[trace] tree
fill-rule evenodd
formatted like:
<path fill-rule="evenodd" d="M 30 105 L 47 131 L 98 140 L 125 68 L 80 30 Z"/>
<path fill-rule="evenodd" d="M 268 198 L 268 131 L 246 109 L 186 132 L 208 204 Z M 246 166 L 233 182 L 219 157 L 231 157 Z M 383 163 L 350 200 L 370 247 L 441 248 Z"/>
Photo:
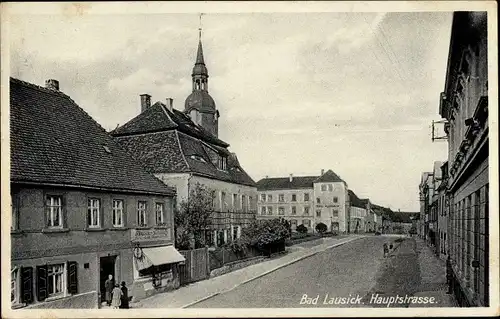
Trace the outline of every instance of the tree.
<path fill-rule="evenodd" d="M 175 215 L 174 219 L 175 221 L 176 237 L 177 245 L 185 245 L 186 238 L 194 238 L 194 248 L 204 247 L 205 243 L 205 231 L 211 224 L 211 219 L 213 211 L 213 191 L 199 183 L 197 183 L 191 190 L 187 201 L 181 201 L 179 210 Z"/>
<path fill-rule="evenodd" d="M 270 246 L 282 243 L 290 236 L 290 232 L 288 224 L 284 219 L 273 219 L 271 220 L 258 220 L 254 221 L 247 227 L 243 231 L 238 244 L 253 246 L 259 249 L 265 249 Z"/>
<path fill-rule="evenodd" d="M 307 227 L 302 224 L 301 224 L 296 227 L 296 231 L 303 234 L 307 233 L 308 230 Z"/>
<path fill-rule="evenodd" d="M 321 234 L 321 235 L 327 231 L 327 225 L 321 222 L 317 224 L 315 228 L 317 232 Z"/>

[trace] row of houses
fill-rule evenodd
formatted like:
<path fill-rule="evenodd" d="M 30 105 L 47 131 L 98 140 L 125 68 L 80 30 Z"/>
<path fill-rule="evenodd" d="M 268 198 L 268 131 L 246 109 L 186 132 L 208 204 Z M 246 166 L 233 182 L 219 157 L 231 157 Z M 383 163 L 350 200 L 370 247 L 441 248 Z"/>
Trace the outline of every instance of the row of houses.
<path fill-rule="evenodd" d="M 293 230 L 299 225 L 304 225 L 310 233 L 314 233 L 317 225 L 321 223 L 327 225 L 327 232 L 338 233 L 391 233 L 396 232 L 409 233 L 412 225 L 414 214 L 406 212 L 395 212 L 390 209 L 374 204 L 367 198 L 363 199 L 359 198 L 343 179 L 331 170 L 326 171 L 322 170 L 320 175 L 312 176 L 296 176 L 265 178 L 257 182 L 258 199 L 257 206 L 257 219 L 264 220 L 279 217 L 289 221 Z"/>
<path fill-rule="evenodd" d="M 138 106 L 139 114 L 124 124 L 108 132 L 60 89 L 58 80 L 50 79 L 42 86 L 10 78 L 10 189 L 12 213 L 11 234 L 11 304 L 13 308 L 90 308 L 101 307 L 105 294 L 105 281 L 111 275 L 116 283 L 125 281 L 134 300 L 139 300 L 154 293 L 180 287 L 180 267 L 187 259 L 176 248 L 174 215 L 183 202 L 189 201 L 192 191 L 200 184 L 210 189 L 212 196 L 212 217 L 203 234 L 207 246 L 220 246 L 240 237 L 243 229 L 256 219 L 284 217 L 292 223 L 292 230 L 303 223 L 313 233 L 318 222 L 324 223 L 331 232 L 362 232 L 389 231 L 385 224 L 389 219 L 366 199 L 360 199 L 337 174 L 330 170 L 315 176 L 276 178 L 265 178 L 256 183 L 243 168 L 236 155 L 229 150 L 230 145 L 217 136 L 220 113 L 208 91 L 208 75 L 200 37 L 192 75 L 192 93 L 186 98 L 183 111 L 175 109 L 171 98 L 153 102 L 150 94 L 140 94 Z"/>
<path fill-rule="evenodd" d="M 448 158 L 444 161 L 435 161 L 432 170 L 422 173 L 420 185 L 420 215 L 418 227 L 419 236 L 429 244 L 440 258 L 447 261 L 447 269 L 450 288 L 460 306 L 489 306 L 489 212 L 488 113 L 487 12 L 454 12 L 445 84 L 445 88 L 440 97 L 439 113 L 444 120 L 446 137 L 448 144 Z"/>
<path fill-rule="evenodd" d="M 201 40 L 192 74 L 193 92 L 186 98 L 184 111 L 174 110 L 172 99 L 151 103 L 151 95 L 140 95 L 140 114 L 111 132 L 106 131 L 69 97 L 61 91 L 57 80 L 47 80 L 44 87 L 10 78 L 10 175 L 12 215 L 11 234 L 11 307 L 87 308 L 100 307 L 104 297 L 104 281 L 112 274 L 116 283 L 126 281 L 132 297 L 137 300 L 156 292 L 179 287 L 179 266 L 186 258 L 175 248 L 174 212 L 182 202 L 189 199 L 191 189 L 199 183 L 208 187 L 213 193 L 213 218 L 205 234 L 208 244 L 222 244 L 241 235 L 241 229 L 254 220 L 257 207 L 257 186 L 240 164 L 236 155 L 228 150 L 229 144 L 218 138 L 218 121 L 220 114 L 208 92 L 208 73 L 204 60 Z"/>

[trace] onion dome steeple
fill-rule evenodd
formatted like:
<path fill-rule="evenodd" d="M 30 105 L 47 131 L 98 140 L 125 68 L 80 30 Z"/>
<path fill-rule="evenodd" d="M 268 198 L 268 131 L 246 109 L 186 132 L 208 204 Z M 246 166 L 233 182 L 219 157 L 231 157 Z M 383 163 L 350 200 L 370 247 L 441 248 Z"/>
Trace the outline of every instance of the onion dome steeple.
<path fill-rule="evenodd" d="M 208 92 L 208 71 L 205 63 L 201 38 L 202 32 L 201 25 L 199 31 L 199 40 L 195 64 L 192 71 L 192 92 L 186 99 L 184 112 L 190 115 L 192 120 L 216 136 L 218 131 L 218 120 L 219 114 L 216 108 L 215 102 Z"/>

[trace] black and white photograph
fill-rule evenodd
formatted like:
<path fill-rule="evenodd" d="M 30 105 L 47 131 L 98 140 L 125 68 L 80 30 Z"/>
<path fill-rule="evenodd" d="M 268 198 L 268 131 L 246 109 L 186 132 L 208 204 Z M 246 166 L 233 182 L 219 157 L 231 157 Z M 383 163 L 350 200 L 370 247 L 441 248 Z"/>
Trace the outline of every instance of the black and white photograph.
<path fill-rule="evenodd" d="M 405 316 L 499 316 L 498 120 L 497 3 L 492 1 L 216 2 L 11 2 L 2 4 L 1 121 L 2 141 L 2 318 L 134 317 Z M 10 302 L 7 297 L 10 270 Z"/>

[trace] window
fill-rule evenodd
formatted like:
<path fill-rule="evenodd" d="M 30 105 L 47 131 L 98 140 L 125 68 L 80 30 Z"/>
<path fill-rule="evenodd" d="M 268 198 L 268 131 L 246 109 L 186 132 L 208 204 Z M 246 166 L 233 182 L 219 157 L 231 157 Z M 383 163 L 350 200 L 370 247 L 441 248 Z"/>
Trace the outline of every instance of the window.
<path fill-rule="evenodd" d="M 268 213 L 268 215 L 272 215 L 273 213 L 272 205 L 271 207 L 270 205 L 267 209 Z"/>
<path fill-rule="evenodd" d="M 310 207 L 306 206 L 305 208 L 304 206 L 304 213 L 303 211 L 304 215 L 309 215 L 309 213 Z"/>
<path fill-rule="evenodd" d="M 290 226 L 291 224 L 292 229 L 296 229 L 297 224 L 297 220 L 295 219 L 291 219 L 290 222 Z"/>
<path fill-rule="evenodd" d="M 52 195 L 48 195 L 46 198 L 46 211 L 47 223 L 47 227 L 52 228 L 63 228 L 62 213 L 62 196 Z"/>
<path fill-rule="evenodd" d="M 147 227 L 147 214 L 146 216 L 147 203 L 144 201 L 138 201 L 137 210 L 137 221 L 138 227 Z"/>
<path fill-rule="evenodd" d="M 284 202 L 284 194 L 279 194 L 279 202 Z"/>
<path fill-rule="evenodd" d="M 338 202 L 338 197 L 334 196 L 336 197 L 333 197 L 333 202 L 336 203 Z"/>
<path fill-rule="evenodd" d="M 272 202 L 272 195 L 268 195 L 267 198 L 268 198 L 268 202 Z"/>
<path fill-rule="evenodd" d="M 11 230 L 16 230 L 20 227 L 18 225 L 19 219 L 18 220 L 19 213 L 18 209 L 19 207 L 18 202 L 18 198 L 19 198 L 17 193 L 12 193 L 11 196 L 11 212 L 12 216 L 11 225 Z"/>
<path fill-rule="evenodd" d="M 320 204 L 321 203 L 321 199 L 318 197 L 316 200 L 317 204 Z"/>
<path fill-rule="evenodd" d="M 292 206 L 291 210 L 291 214 L 294 215 L 296 215 L 296 207 L 294 206 Z"/>
<path fill-rule="evenodd" d="M 245 212 L 247 211 L 246 206 L 247 208 L 246 203 L 247 205 L 246 201 L 246 197 L 245 195 L 241 195 L 240 209 Z"/>
<path fill-rule="evenodd" d="M 221 211 L 224 211 L 225 210 L 227 205 L 226 200 L 226 194 L 225 192 L 221 192 L 221 203 L 220 208 L 221 206 Z"/>
<path fill-rule="evenodd" d="M 304 193 L 304 201 L 307 202 L 309 201 L 309 193 Z"/>
<path fill-rule="evenodd" d="M 123 219 L 123 210 L 124 204 L 123 200 L 113 200 L 112 203 L 112 214 L 113 226 L 116 227 L 122 227 L 124 226 Z"/>
<path fill-rule="evenodd" d="M 48 265 L 48 280 L 47 284 L 48 288 L 48 297 L 59 295 L 64 293 L 64 264 L 57 264 L 55 265 Z"/>
<path fill-rule="evenodd" d="M 19 300 L 20 293 L 19 288 L 19 268 L 15 267 L 15 268 L 11 270 L 11 304 L 16 304 L 20 303 Z"/>
<path fill-rule="evenodd" d="M 261 208 L 261 215 L 266 215 L 266 208 L 267 207 L 263 206 Z"/>
<path fill-rule="evenodd" d="M 266 201 L 266 194 L 261 194 L 261 201 L 264 202 Z"/>
<path fill-rule="evenodd" d="M 316 213 L 316 217 L 321 217 L 321 210 L 317 210 Z"/>
<path fill-rule="evenodd" d="M 336 209 L 332 209 L 332 216 L 334 217 L 338 217 L 338 210 Z"/>
<path fill-rule="evenodd" d="M 302 220 L 302 224 L 307 227 L 310 227 L 311 225 L 311 221 L 309 220 Z"/>
<path fill-rule="evenodd" d="M 321 187 L 321 191 L 326 191 L 327 189 L 327 185 L 326 184 L 322 184 Z"/>
<path fill-rule="evenodd" d="M 232 239 L 233 241 L 237 239 L 238 239 L 238 226 L 233 226 L 232 233 Z"/>
<path fill-rule="evenodd" d="M 278 210 L 278 215 L 284 215 L 285 211 L 284 207 L 279 207 Z"/>
<path fill-rule="evenodd" d="M 248 210 L 252 210 L 252 206 L 253 198 L 254 197 L 250 196 L 248 198 Z"/>
<path fill-rule="evenodd" d="M 237 207 L 237 199 L 238 195 L 237 194 L 233 194 L 232 199 L 232 205 L 233 211 L 236 211 Z"/>
<path fill-rule="evenodd" d="M 227 168 L 227 157 L 223 156 L 219 156 L 218 163 L 219 169 L 224 170 L 228 169 Z"/>
<path fill-rule="evenodd" d="M 155 213 L 156 219 L 156 225 L 161 226 L 161 225 L 165 225 L 164 216 L 164 204 L 162 203 L 156 203 Z"/>
<path fill-rule="evenodd" d="M 87 223 L 88 227 L 93 228 L 101 227 L 100 226 L 100 199 L 90 198 L 89 197 L 88 202 Z"/>
<path fill-rule="evenodd" d="M 216 207 L 216 192 L 217 191 L 213 190 L 211 191 L 212 207 L 215 211 Z"/>
<path fill-rule="evenodd" d="M 328 191 L 332 192 L 333 190 L 333 185 L 332 184 L 328 184 Z"/>
<path fill-rule="evenodd" d="M 296 202 L 297 198 L 296 200 L 296 194 L 292 194 L 291 196 L 291 200 L 292 202 Z"/>

